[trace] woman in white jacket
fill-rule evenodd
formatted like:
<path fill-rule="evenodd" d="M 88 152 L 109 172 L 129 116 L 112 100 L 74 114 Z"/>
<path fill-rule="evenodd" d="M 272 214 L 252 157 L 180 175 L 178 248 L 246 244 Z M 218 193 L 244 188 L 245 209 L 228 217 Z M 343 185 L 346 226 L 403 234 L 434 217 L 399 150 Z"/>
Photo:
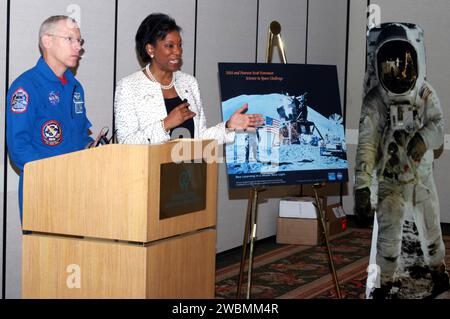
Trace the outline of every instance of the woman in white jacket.
<path fill-rule="evenodd" d="M 206 121 L 197 81 L 193 76 L 179 71 L 182 64 L 182 42 L 180 34 L 181 29 L 172 18 L 164 14 L 150 14 L 141 24 L 136 35 L 136 49 L 142 61 L 148 64 L 145 68 L 122 79 L 117 84 L 115 100 L 115 121 L 119 143 L 132 144 L 150 144 L 168 141 L 171 137 L 171 133 L 177 136 L 210 139 L 217 139 L 219 143 L 233 142 L 235 129 L 245 129 L 259 126 L 263 124 L 263 117 L 259 114 L 245 114 L 247 107 L 246 103 L 227 120 L 210 128 L 206 128 Z"/>

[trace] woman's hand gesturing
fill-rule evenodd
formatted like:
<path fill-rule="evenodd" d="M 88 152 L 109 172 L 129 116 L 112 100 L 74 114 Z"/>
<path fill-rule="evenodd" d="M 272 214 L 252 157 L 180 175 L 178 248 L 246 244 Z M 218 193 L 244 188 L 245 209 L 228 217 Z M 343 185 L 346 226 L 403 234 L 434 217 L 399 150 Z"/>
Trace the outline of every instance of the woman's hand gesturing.
<path fill-rule="evenodd" d="M 186 100 L 172 110 L 164 120 L 164 128 L 168 131 L 178 126 L 188 120 L 197 115 L 188 108 L 189 104 Z"/>
<path fill-rule="evenodd" d="M 243 130 L 251 128 L 255 128 L 264 124 L 264 120 L 261 114 L 245 114 L 248 108 L 248 104 L 246 102 L 244 105 L 235 112 L 234 112 L 230 118 L 227 122 L 227 128 L 232 129 L 239 130 Z"/>

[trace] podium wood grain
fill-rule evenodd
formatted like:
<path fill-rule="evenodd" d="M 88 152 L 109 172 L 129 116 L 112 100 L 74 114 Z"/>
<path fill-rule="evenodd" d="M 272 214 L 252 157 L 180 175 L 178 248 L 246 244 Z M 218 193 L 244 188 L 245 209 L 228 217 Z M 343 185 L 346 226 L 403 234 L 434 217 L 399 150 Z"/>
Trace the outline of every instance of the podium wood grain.
<path fill-rule="evenodd" d="M 24 206 L 23 229 L 33 232 L 23 237 L 22 294 L 24 298 L 214 298 L 217 185 L 217 165 L 218 147 L 216 141 L 204 140 L 181 140 L 159 145 L 108 145 L 28 163 L 25 167 L 24 180 Z M 191 160 L 206 161 L 206 209 L 164 219 L 160 219 L 161 164 Z M 71 267 L 79 268 L 80 287 L 72 287 L 70 281 L 76 277 Z"/>
<path fill-rule="evenodd" d="M 173 162 L 172 151 L 183 160 L 202 159 L 203 149 L 209 145 L 218 148 L 215 141 L 188 140 L 157 145 L 109 145 L 28 163 L 25 167 L 24 182 L 24 210 L 23 229 L 51 233 L 142 242 L 147 242 L 180 234 L 198 229 L 214 226 L 216 222 L 217 182 L 217 152 L 206 153 L 207 166 L 206 209 L 201 211 L 161 220 L 159 218 L 160 164 Z M 177 149 L 182 146 L 193 151 L 178 154 Z"/>
<path fill-rule="evenodd" d="M 146 246 L 90 240 L 82 240 L 55 236 L 37 235 L 24 235 L 23 240 L 23 271 L 22 275 L 23 289 L 23 298 L 170 298 L 214 298 L 215 258 L 215 230 L 205 230 L 163 240 Z M 78 275 L 80 280 L 78 289 L 76 280 Z M 79 272 L 74 274 L 74 265 Z"/>

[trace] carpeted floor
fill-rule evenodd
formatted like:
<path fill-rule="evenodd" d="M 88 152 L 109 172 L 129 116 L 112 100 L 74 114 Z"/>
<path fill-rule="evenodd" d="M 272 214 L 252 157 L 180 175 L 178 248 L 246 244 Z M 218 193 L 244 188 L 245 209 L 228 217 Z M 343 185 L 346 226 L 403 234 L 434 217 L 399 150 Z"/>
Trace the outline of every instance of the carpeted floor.
<path fill-rule="evenodd" d="M 252 299 L 270 298 L 293 299 L 326 299 L 337 298 L 328 261 L 328 255 L 325 246 L 279 245 L 274 242 L 259 246 L 266 246 L 260 249 L 256 245 L 251 296 Z M 372 231 L 368 229 L 350 229 L 345 232 L 332 238 L 331 245 L 343 298 L 352 299 L 364 299 Z M 218 269 L 216 273 L 216 298 L 228 299 L 235 298 L 239 271 L 240 254 L 236 251 L 233 257 L 227 256 L 219 256 L 217 263 Z M 450 237 L 446 236 L 445 239 L 447 251 L 447 265 L 450 265 Z M 245 297 L 246 277 L 244 283 L 241 297 Z"/>

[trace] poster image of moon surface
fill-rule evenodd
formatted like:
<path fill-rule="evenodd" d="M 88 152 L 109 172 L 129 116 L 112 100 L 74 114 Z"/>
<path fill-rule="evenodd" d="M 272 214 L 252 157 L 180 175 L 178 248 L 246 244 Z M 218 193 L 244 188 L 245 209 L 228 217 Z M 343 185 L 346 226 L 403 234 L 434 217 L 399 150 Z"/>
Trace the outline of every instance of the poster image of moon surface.
<path fill-rule="evenodd" d="M 236 131 L 234 142 L 225 146 L 227 171 L 230 188 L 302 184 L 309 184 L 319 182 L 343 182 L 348 180 L 346 149 L 343 118 L 341 110 L 336 67 L 327 65 L 273 64 L 219 63 L 219 74 L 221 86 L 221 102 L 223 119 L 228 120 L 234 112 L 247 103 L 249 113 L 261 114 L 265 124 L 253 130 Z"/>

